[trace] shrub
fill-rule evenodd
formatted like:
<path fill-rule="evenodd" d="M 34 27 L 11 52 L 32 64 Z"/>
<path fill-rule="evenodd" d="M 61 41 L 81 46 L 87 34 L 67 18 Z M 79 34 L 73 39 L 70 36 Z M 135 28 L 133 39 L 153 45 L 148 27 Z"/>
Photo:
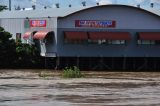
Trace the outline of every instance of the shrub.
<path fill-rule="evenodd" d="M 82 75 L 80 69 L 78 67 L 74 66 L 72 67 L 65 67 L 63 71 L 62 76 L 64 78 L 80 78 L 84 76 Z"/>
<path fill-rule="evenodd" d="M 16 55 L 15 66 L 14 64 L 15 68 L 39 68 L 43 67 L 42 62 L 43 64 L 43 60 L 41 56 L 40 55 L 40 54 L 38 50 L 35 46 L 35 45 L 24 44 L 20 41 L 17 41 L 16 44 Z"/>

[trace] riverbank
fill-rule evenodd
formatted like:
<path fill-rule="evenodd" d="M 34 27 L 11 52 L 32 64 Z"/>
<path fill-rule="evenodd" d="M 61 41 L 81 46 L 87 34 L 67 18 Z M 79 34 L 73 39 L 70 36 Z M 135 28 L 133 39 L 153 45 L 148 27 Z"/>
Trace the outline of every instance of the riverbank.
<path fill-rule="evenodd" d="M 62 71 L 44 70 L 0 70 L 0 105 L 3 106 L 43 106 L 159 106 L 160 104 L 160 92 L 159 94 L 160 88 L 160 73 L 152 72 L 106 72 L 84 71 L 81 72 L 86 75 L 84 78 L 64 79 L 60 76 Z M 39 76 L 40 73 L 44 73 L 49 75 L 47 77 L 43 77 Z"/>
<path fill-rule="evenodd" d="M 116 72 L 102 71 L 80 71 L 84 74 L 85 78 L 156 78 L 160 77 L 160 73 L 158 72 L 118 72 L 120 71 Z M 0 69 L 0 77 L 18 77 L 35 78 L 39 78 L 41 74 L 45 74 L 47 78 L 48 77 L 52 78 L 57 77 L 61 77 L 62 71 L 63 70 L 56 70 L 40 69 Z"/>

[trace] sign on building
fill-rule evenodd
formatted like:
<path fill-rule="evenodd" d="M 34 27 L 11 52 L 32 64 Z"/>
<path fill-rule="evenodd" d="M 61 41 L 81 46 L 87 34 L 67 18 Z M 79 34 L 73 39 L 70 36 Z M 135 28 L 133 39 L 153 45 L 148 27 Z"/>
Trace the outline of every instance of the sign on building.
<path fill-rule="evenodd" d="M 98 28 L 115 28 L 116 26 L 116 21 L 112 20 L 75 20 L 75 27 L 85 27 Z"/>
<path fill-rule="evenodd" d="M 46 27 L 46 20 L 30 20 L 30 27 Z"/>
<path fill-rule="evenodd" d="M 30 28 L 30 24 L 28 20 L 25 20 L 24 23 L 24 28 Z"/>

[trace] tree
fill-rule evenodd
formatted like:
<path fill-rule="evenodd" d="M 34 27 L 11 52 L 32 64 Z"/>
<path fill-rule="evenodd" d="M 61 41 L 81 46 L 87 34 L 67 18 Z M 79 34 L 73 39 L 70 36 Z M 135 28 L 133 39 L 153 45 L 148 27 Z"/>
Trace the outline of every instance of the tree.
<path fill-rule="evenodd" d="M 10 67 L 14 66 L 16 53 L 15 48 L 16 47 L 15 42 L 12 38 L 11 40 L 12 35 L 8 32 L 3 29 L 5 28 L 0 27 L 0 68 L 12 68 Z"/>
<path fill-rule="evenodd" d="M 24 44 L 20 41 L 16 42 L 14 41 L 16 40 L 12 39 L 12 35 L 8 32 L 3 29 L 5 28 L 0 27 L 0 68 L 39 68 L 43 66 L 42 63 L 42 58 L 39 53 L 38 49 L 34 46 L 28 45 L 29 44 Z M 0 11 L 7 9 L 7 6 L 4 6 L 0 5 Z"/>
<path fill-rule="evenodd" d="M 5 28 L 0 27 L 0 68 L 42 68 L 43 66 L 43 59 L 40 55 L 39 51 L 38 50 L 34 45 L 24 44 L 19 40 L 20 41 L 14 42 L 16 41 L 12 39 L 12 35 L 8 32 L 3 29 Z"/>
<path fill-rule="evenodd" d="M 0 5 L 0 11 L 2 11 L 8 9 L 7 6 Z"/>
<path fill-rule="evenodd" d="M 14 67 L 19 68 L 40 68 L 44 65 L 41 64 L 43 63 L 42 61 L 42 57 L 41 57 L 39 52 L 38 50 L 34 45 L 24 44 L 23 44 L 20 40 L 16 42 L 16 59 L 17 57 L 16 62 L 16 66 Z"/>
<path fill-rule="evenodd" d="M 15 46 L 15 42 L 12 38 L 11 40 L 12 35 L 8 32 L 3 29 L 5 28 L 0 27 L 0 68 L 4 68 L 8 67 L 8 68 L 12 66 L 13 66 L 13 65 L 15 61 L 15 53 L 16 55 Z M 7 8 L 7 6 L 0 5 L 0 11 L 6 10 Z"/>

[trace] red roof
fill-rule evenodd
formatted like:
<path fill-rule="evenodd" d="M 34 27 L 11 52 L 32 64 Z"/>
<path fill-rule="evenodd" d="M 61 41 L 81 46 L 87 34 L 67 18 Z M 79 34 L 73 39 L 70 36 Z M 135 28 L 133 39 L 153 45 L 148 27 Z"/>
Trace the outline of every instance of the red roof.
<path fill-rule="evenodd" d="M 160 40 L 160 32 L 141 32 L 137 33 L 139 34 L 139 39 L 142 40 Z"/>
<path fill-rule="evenodd" d="M 44 39 L 50 31 L 39 31 L 36 33 L 35 34 L 33 38 L 36 39 Z"/>
<path fill-rule="evenodd" d="M 89 38 L 92 40 L 131 40 L 131 37 L 129 32 L 89 32 Z"/>
<path fill-rule="evenodd" d="M 88 38 L 87 32 L 83 32 L 71 31 L 66 31 L 64 32 L 65 34 L 65 38 L 68 40 L 87 40 Z"/>
<path fill-rule="evenodd" d="M 23 39 L 27 39 L 32 35 L 32 31 L 27 31 L 29 32 L 25 32 L 24 36 L 23 34 Z"/>

